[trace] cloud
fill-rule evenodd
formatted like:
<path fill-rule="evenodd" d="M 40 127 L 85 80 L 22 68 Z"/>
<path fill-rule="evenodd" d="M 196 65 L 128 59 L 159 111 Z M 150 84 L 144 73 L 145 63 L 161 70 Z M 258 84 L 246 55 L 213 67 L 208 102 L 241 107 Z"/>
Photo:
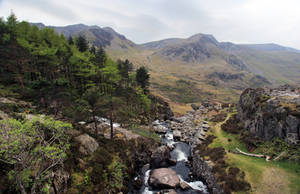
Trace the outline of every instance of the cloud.
<path fill-rule="evenodd" d="M 112 0 L 91 0 L 87 1 L 75 0 L 0 0 L 0 13 L 7 17 L 12 9 L 20 20 L 28 20 L 32 22 L 42 22 L 48 25 L 65 25 L 79 23 L 84 23 L 89 25 L 110 26 L 133 41 L 139 43 L 174 37 L 187 37 L 197 33 L 203 33 L 212 34 L 220 41 L 230 41 L 240 43 L 263 43 L 272 42 L 293 47 L 300 48 L 300 38 L 298 34 L 300 30 L 300 13 L 298 9 L 300 6 L 300 1 L 296 0 L 217 0 L 191 0 L 187 1 L 179 0 Z"/>

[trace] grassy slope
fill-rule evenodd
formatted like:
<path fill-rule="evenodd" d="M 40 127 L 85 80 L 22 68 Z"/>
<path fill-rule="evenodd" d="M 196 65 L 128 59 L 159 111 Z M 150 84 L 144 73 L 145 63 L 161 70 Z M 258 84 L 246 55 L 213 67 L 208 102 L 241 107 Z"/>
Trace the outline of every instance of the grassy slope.
<path fill-rule="evenodd" d="M 299 73 L 300 63 L 300 56 L 298 53 L 286 52 L 261 52 L 248 50 L 237 54 L 242 57 L 245 61 L 259 71 L 262 75 L 278 84 L 282 84 L 284 83 L 291 84 L 300 83 Z"/>
<path fill-rule="evenodd" d="M 224 147 L 227 153 L 226 157 L 230 165 L 235 166 L 241 169 L 245 172 L 246 176 L 246 180 L 251 184 L 252 188 L 251 193 L 258 193 L 256 194 L 265 193 L 275 194 L 278 193 L 287 193 L 298 194 L 300 191 L 300 165 L 292 163 L 286 162 L 266 162 L 265 159 L 250 157 L 233 153 L 227 152 L 236 148 L 236 147 L 244 151 L 246 151 L 245 145 L 238 141 L 236 135 L 229 134 L 221 130 L 221 125 L 226 121 L 218 123 L 212 129 L 211 133 L 217 137 L 211 145 L 210 143 L 210 147 Z M 230 137 L 231 142 L 227 141 Z M 228 115 L 227 120 L 230 115 Z"/>

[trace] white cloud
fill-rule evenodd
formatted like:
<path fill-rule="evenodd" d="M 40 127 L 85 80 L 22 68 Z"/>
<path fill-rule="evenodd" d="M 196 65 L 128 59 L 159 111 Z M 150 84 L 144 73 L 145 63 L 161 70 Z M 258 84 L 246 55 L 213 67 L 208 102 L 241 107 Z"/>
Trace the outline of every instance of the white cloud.
<path fill-rule="evenodd" d="M 180 0 L 91 0 L 87 1 L 75 0 L 0 0 L 0 12 L 3 16 L 7 17 L 12 9 L 20 20 L 27 20 L 33 22 L 42 22 L 48 25 L 65 25 L 79 23 L 84 23 L 90 25 L 108 26 L 112 27 L 132 40 L 139 43 L 144 42 L 173 37 L 186 37 L 196 33 L 205 33 L 212 34 L 220 41 L 229 41 L 241 43 L 265 43 L 272 42 L 294 47 L 300 48 L 300 37 L 298 34 L 300 30 L 300 13 L 298 10 L 300 6 L 299 0 L 205 0 L 190 0 L 188 1 Z"/>

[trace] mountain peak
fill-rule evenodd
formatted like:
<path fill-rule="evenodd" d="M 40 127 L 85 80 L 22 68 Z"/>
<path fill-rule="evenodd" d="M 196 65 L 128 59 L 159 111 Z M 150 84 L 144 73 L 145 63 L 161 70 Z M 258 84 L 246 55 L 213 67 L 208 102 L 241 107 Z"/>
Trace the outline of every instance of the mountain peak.
<path fill-rule="evenodd" d="M 213 35 L 209 34 L 206 34 L 198 33 L 194 35 L 193 35 L 187 39 L 189 40 L 196 41 L 203 40 L 212 41 L 214 43 L 218 43 L 218 42 Z"/>

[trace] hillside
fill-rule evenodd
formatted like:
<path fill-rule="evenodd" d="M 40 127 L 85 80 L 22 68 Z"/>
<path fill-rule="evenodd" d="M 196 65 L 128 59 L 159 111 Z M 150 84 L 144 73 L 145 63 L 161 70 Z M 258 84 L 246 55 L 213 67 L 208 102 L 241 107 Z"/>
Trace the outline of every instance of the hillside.
<path fill-rule="evenodd" d="M 101 28 L 97 26 L 88 26 L 81 24 L 62 27 L 53 27 L 57 32 L 62 33 L 66 36 L 85 35 L 92 45 L 104 47 L 110 57 L 114 59 L 128 59 L 135 64 L 136 67 L 145 66 L 150 70 L 152 87 L 151 85 L 151 90 L 171 102 L 182 103 L 193 103 L 208 100 L 212 98 L 223 101 L 232 102 L 236 100 L 243 89 L 250 87 L 275 86 L 282 84 L 290 84 L 295 85 L 300 83 L 299 73 L 300 71 L 300 55 L 299 50 L 274 44 L 237 44 L 226 42 L 219 42 L 211 35 L 201 34 L 197 34 L 188 38 L 172 38 L 138 45 L 129 40 L 109 27 Z M 37 25 L 41 27 L 45 27 L 41 24 Z"/>

